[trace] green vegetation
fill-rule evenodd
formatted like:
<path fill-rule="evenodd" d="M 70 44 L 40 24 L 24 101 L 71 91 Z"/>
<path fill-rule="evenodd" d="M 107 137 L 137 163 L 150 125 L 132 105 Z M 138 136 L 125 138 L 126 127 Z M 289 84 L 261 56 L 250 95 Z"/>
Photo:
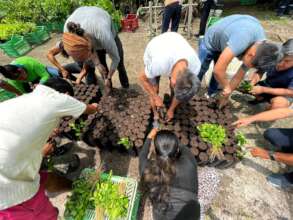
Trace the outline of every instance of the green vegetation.
<path fill-rule="evenodd" d="M 245 146 L 243 145 L 247 144 L 247 140 L 245 136 L 242 132 L 237 132 L 235 136 L 236 137 L 237 145 L 236 155 L 238 159 L 242 160 L 247 152 Z"/>
<path fill-rule="evenodd" d="M 128 137 L 123 137 L 125 138 L 121 138 L 118 142 L 117 144 L 123 145 L 127 150 L 133 147 L 133 144 Z"/>
<path fill-rule="evenodd" d="M 69 196 L 66 205 L 65 204 L 66 209 L 64 215 L 66 219 L 82 220 L 84 218 L 87 209 L 93 209 L 102 210 L 101 216 L 106 215 L 108 219 L 113 220 L 118 219 L 127 215 L 127 211 L 129 204 L 129 200 L 125 193 L 125 188 L 120 187 L 125 185 L 124 183 L 118 184 L 112 182 L 112 171 L 105 178 L 101 173 L 101 167 L 95 172 L 90 172 L 83 175 L 80 179 L 76 180 L 73 184 L 73 188 L 71 196 Z"/>
<path fill-rule="evenodd" d="M 11 36 L 16 35 L 23 35 L 27 33 L 35 31 L 36 27 L 37 26 L 33 23 L 28 23 L 30 22 L 25 23 L 21 22 L 13 22 L 15 23 L 4 24 L 0 24 L 0 40 L 9 40 Z"/>
<path fill-rule="evenodd" d="M 223 145 L 226 141 L 226 133 L 225 128 L 220 125 L 216 124 L 207 123 L 203 123 L 198 126 L 197 127 L 200 136 L 203 140 L 204 141 L 211 144 L 212 145 L 210 159 L 214 161 L 215 157 L 219 158 L 220 159 L 224 157 L 222 150 Z"/>
<path fill-rule="evenodd" d="M 85 123 L 84 121 L 80 119 L 78 122 L 72 123 L 69 124 L 70 127 L 70 129 L 71 127 L 74 132 L 76 137 L 79 138 L 80 138 L 81 135 L 84 127 L 85 127 Z"/>
<path fill-rule="evenodd" d="M 239 87 L 239 90 L 243 92 L 248 93 L 252 90 L 253 86 L 251 85 L 250 81 L 249 81 L 246 80 L 242 81 Z"/>
<path fill-rule="evenodd" d="M 99 182 L 97 184 L 91 200 L 93 200 L 96 207 L 102 208 L 107 216 L 108 216 L 110 220 L 115 220 L 126 216 L 129 203 L 129 199 L 124 195 L 125 194 L 120 192 L 119 188 L 119 184 L 115 184 L 111 181 L 112 173 L 110 173 L 110 174 L 106 179 Z"/>

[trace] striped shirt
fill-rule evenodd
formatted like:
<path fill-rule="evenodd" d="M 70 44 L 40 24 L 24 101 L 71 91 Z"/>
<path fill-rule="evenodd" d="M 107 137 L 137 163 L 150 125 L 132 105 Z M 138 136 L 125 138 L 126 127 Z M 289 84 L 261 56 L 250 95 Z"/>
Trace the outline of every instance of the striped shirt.
<path fill-rule="evenodd" d="M 68 17 L 65 23 L 64 28 L 64 32 L 68 32 L 67 23 L 71 21 L 71 22 L 78 23 L 84 29 L 86 33 L 94 37 L 95 41 L 95 45 L 94 45 L 97 50 L 105 49 L 107 53 L 108 53 L 112 60 L 110 70 L 115 70 L 120 62 L 120 57 L 118 51 L 118 49 L 116 45 L 115 38 L 117 34 L 113 26 L 111 17 L 106 11 L 100 8 L 93 6 L 85 6 L 77 9 Z"/>

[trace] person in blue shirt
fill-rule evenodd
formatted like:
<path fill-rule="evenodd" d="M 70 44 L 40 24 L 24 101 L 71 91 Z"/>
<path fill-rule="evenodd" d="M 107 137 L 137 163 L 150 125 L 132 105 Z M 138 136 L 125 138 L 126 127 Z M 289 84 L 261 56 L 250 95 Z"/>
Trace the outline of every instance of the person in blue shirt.
<path fill-rule="evenodd" d="M 262 74 L 253 74 L 251 83 L 256 86 L 254 86 L 251 91 L 252 94 L 256 96 L 256 103 L 263 101 L 269 101 L 271 104 L 271 109 L 281 108 L 285 108 L 290 106 L 293 101 L 293 39 L 290 39 L 284 43 L 282 47 L 283 56 L 284 56 L 282 60 L 274 67 L 269 70 L 266 74 L 266 79 L 260 81 Z"/>
<path fill-rule="evenodd" d="M 208 95 L 216 94 L 218 87 L 218 82 L 223 89 L 222 94 L 226 101 L 234 89 L 237 88 L 240 82 L 249 68 L 256 68 L 260 72 L 264 72 L 269 68 L 276 65 L 280 58 L 281 51 L 279 46 L 275 44 L 266 42 L 265 32 L 259 21 L 254 17 L 247 15 L 231 15 L 222 19 L 208 29 L 202 41 L 199 46 L 199 57 L 202 64 L 199 76 L 201 80 L 209 67 L 212 60 L 215 63 L 213 71 L 213 76 L 208 91 Z M 230 82 L 227 78 L 226 73 L 227 67 L 234 57 L 236 57 L 244 62 Z"/>

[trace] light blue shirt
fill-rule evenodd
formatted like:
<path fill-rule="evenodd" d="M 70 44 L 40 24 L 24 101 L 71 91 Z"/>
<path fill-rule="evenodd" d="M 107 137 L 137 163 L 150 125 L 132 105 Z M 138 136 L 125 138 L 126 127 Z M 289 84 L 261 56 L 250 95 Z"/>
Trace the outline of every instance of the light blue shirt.
<path fill-rule="evenodd" d="M 264 30 L 259 21 L 255 18 L 251 16 L 247 15 L 232 15 L 224 18 L 219 21 L 212 26 L 208 29 L 205 35 L 205 42 L 207 49 L 212 51 L 221 52 L 227 47 L 231 49 L 235 57 L 242 55 L 246 50 L 256 42 L 265 40 L 266 38 Z"/>

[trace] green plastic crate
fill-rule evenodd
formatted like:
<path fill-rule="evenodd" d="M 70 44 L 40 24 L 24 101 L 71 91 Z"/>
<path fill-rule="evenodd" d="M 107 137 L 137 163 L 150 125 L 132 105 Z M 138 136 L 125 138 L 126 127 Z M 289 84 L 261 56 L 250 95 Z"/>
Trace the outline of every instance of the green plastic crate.
<path fill-rule="evenodd" d="M 139 208 L 140 195 L 137 191 L 138 183 L 135 179 L 131 178 L 116 176 L 112 176 L 112 179 L 111 179 L 113 183 L 117 183 L 126 182 L 126 195 L 129 199 L 129 205 L 127 215 L 125 218 L 118 219 L 121 220 L 136 220 L 137 218 L 138 206 Z M 95 220 L 95 210 L 89 209 L 87 210 L 86 211 L 85 215 L 82 220 Z M 92 169 L 87 168 L 83 170 L 81 175 L 88 174 L 86 173 L 96 172 Z M 106 179 L 108 176 L 108 174 L 104 173 L 102 174 L 101 175 L 101 179 Z M 74 220 L 73 218 L 66 216 L 67 217 L 63 216 L 65 220 Z M 66 213 L 66 209 L 65 212 L 63 213 Z"/>
<path fill-rule="evenodd" d="M 0 88 L 0 102 L 2 102 L 10 99 L 16 97 L 16 96 L 15 94 Z"/>
<path fill-rule="evenodd" d="M 4 53 L 11 57 L 19 57 L 25 54 L 31 50 L 32 49 L 29 43 L 25 40 L 23 36 L 15 35 L 10 39 L 10 40 L 2 44 L 0 44 L 0 48 L 4 51 Z"/>
<path fill-rule="evenodd" d="M 240 4 L 243 5 L 255 5 L 256 4 L 256 0 L 240 0 Z"/>
<path fill-rule="evenodd" d="M 52 31 L 63 33 L 64 23 L 65 22 L 53 22 L 52 25 Z"/>
<path fill-rule="evenodd" d="M 217 22 L 222 18 L 218 17 L 212 16 L 210 17 L 209 18 L 207 23 L 207 27 L 210 27 L 211 26 Z"/>
<path fill-rule="evenodd" d="M 33 45 L 34 44 L 41 44 L 50 39 L 50 35 L 45 26 L 38 26 L 37 28 L 36 26 L 36 31 L 29 33 L 25 35 L 24 36 L 24 37 L 29 43 Z"/>

